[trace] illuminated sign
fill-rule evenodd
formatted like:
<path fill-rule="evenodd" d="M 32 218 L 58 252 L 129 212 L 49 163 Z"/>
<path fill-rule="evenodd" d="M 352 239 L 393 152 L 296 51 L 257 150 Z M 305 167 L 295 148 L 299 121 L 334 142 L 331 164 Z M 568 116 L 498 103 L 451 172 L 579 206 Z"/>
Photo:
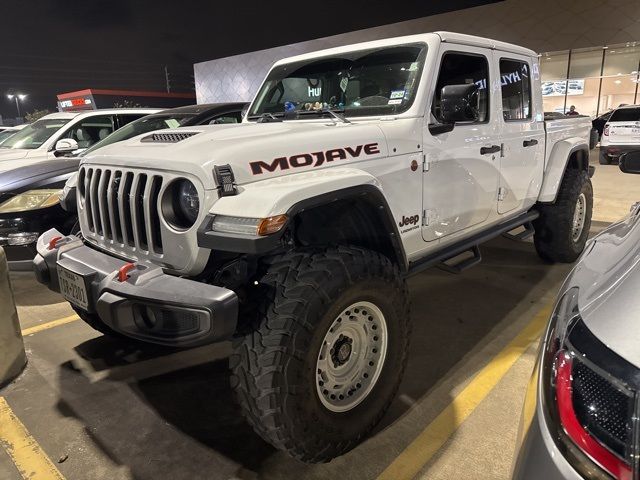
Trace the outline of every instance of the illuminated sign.
<path fill-rule="evenodd" d="M 64 109 L 68 108 L 92 106 L 92 102 L 91 98 L 85 97 L 79 97 L 81 98 L 76 98 L 65 100 L 60 100 L 60 107 Z"/>

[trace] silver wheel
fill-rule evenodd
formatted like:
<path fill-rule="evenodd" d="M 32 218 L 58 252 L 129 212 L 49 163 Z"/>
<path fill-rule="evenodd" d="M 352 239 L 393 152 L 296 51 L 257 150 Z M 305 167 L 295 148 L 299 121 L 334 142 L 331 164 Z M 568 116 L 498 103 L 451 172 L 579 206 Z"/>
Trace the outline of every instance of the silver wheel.
<path fill-rule="evenodd" d="M 585 194 L 581 193 L 578 198 L 576 204 L 573 220 L 572 227 L 572 239 L 574 242 L 578 242 L 583 232 L 586 216 L 586 211 L 587 203 Z"/>
<path fill-rule="evenodd" d="M 316 369 L 316 385 L 319 398 L 326 408 L 334 412 L 346 412 L 358 405 L 367 397 L 375 385 L 383 368 L 387 351 L 387 325 L 382 311 L 371 302 L 357 302 L 346 308 L 334 321 L 325 335 L 317 360 Z"/>

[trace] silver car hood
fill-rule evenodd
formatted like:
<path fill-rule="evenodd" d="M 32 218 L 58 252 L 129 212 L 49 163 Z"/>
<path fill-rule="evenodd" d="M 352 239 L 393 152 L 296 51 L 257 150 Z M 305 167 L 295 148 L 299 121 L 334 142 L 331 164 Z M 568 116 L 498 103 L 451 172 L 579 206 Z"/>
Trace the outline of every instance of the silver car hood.
<path fill-rule="evenodd" d="M 579 307 L 582 319 L 591 332 L 610 349 L 640 369 L 640 208 L 636 210 L 622 221 L 613 225 L 596 237 L 587 247 L 584 254 L 565 284 L 567 288 L 579 286 Z"/>

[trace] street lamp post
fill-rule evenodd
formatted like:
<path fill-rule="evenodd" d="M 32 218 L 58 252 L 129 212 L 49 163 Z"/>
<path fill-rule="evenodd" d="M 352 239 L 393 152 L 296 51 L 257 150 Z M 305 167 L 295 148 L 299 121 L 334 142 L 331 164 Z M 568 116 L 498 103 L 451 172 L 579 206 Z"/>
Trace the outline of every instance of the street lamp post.
<path fill-rule="evenodd" d="M 19 101 L 22 101 L 28 96 L 24 94 L 8 94 L 7 97 L 10 100 L 15 99 L 15 100 L 18 116 L 19 119 L 21 116 L 20 112 Z"/>

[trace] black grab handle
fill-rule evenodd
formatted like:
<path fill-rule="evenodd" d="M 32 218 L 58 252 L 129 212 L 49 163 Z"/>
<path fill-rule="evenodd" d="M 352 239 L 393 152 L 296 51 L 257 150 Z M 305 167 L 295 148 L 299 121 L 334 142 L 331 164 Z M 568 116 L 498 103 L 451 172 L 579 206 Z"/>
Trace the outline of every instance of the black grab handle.
<path fill-rule="evenodd" d="M 490 147 L 481 147 L 480 151 L 481 155 L 497 153 L 501 151 L 501 146 L 497 145 L 494 145 Z"/>
<path fill-rule="evenodd" d="M 534 139 L 530 139 L 532 140 L 524 140 L 523 143 L 523 147 L 525 147 L 534 146 L 538 144 L 538 140 Z"/>

